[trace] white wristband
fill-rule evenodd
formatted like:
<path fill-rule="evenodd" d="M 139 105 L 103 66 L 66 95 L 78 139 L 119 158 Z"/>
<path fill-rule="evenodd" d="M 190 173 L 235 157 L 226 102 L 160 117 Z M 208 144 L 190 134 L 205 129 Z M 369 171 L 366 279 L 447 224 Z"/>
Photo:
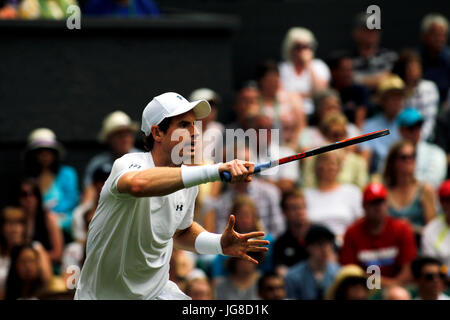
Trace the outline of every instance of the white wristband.
<path fill-rule="evenodd" d="M 220 240 L 222 235 L 221 234 L 211 233 L 206 231 L 202 231 L 197 237 L 195 241 L 195 248 L 198 253 L 203 254 L 223 254 L 223 253 Z"/>
<path fill-rule="evenodd" d="M 219 167 L 221 163 L 217 164 L 197 166 L 182 166 L 181 169 L 182 180 L 185 187 L 187 188 L 201 184 L 215 181 L 219 181 L 220 179 Z"/>

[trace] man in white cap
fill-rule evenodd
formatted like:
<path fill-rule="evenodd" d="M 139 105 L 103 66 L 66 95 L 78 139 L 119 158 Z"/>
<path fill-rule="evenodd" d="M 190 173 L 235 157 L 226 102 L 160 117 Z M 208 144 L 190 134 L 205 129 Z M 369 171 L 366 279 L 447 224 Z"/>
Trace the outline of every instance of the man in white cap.
<path fill-rule="evenodd" d="M 189 299 L 169 278 L 169 263 L 173 247 L 203 254 L 221 254 L 239 257 L 258 263 L 246 253 L 267 251 L 268 241 L 253 239 L 264 235 L 264 231 L 239 234 L 234 231 L 235 216 L 231 215 L 227 227 L 222 234 L 209 233 L 193 220 L 193 212 L 199 184 L 220 180 L 222 172 L 227 171 L 232 175 L 231 182 L 251 182 L 254 165 L 246 161 L 234 160 L 230 162 L 200 166 L 176 166 L 172 156 L 172 149 L 180 143 L 188 147 L 181 151 L 184 158 L 194 156 L 195 146 L 199 133 L 194 124 L 196 120 L 206 117 L 210 111 L 210 105 L 204 100 L 189 102 L 181 95 L 170 92 L 155 97 L 146 107 L 143 112 L 141 129 L 146 136 L 146 147 L 150 152 L 130 153 L 115 161 L 111 173 L 102 190 L 97 210 L 89 226 L 85 261 L 78 284 L 75 299 Z M 180 133 L 180 139 L 172 140 L 174 131 Z"/>
<path fill-rule="evenodd" d="M 87 203 L 95 199 L 95 188 L 92 181 L 93 173 L 100 168 L 112 167 L 113 162 L 127 153 L 134 152 L 141 152 L 141 150 L 134 148 L 135 134 L 138 128 L 137 124 L 131 120 L 129 116 L 122 111 L 118 110 L 107 115 L 103 121 L 102 128 L 98 136 L 100 142 L 107 145 L 109 150 L 101 153 L 93 157 L 88 163 L 85 170 L 83 181 L 84 194 L 83 197 L 83 203 Z"/>

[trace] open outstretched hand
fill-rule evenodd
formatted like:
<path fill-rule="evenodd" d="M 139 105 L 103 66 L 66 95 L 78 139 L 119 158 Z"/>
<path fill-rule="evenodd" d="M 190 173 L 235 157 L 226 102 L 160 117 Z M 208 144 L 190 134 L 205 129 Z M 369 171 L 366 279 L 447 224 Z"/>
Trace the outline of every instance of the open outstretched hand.
<path fill-rule="evenodd" d="M 253 263 L 258 264 L 258 262 L 247 254 L 247 252 L 265 252 L 269 249 L 263 245 L 269 245 L 269 241 L 265 240 L 258 240 L 253 238 L 261 237 L 266 234 L 263 232 L 252 232 L 244 234 L 237 233 L 234 229 L 235 221 L 235 216 L 231 214 L 227 226 L 222 234 L 221 243 L 223 254 L 230 256 L 243 258 Z"/>

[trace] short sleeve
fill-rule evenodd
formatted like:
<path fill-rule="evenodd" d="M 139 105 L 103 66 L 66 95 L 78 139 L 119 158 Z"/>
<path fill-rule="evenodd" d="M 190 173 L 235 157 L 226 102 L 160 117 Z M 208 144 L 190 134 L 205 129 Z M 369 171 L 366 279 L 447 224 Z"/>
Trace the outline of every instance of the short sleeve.
<path fill-rule="evenodd" d="M 144 166 L 143 161 L 134 157 L 123 157 L 116 160 L 113 165 L 112 170 L 109 177 L 105 183 L 105 187 L 107 188 L 110 193 L 117 197 L 125 198 L 127 197 L 131 197 L 131 195 L 119 192 L 117 188 L 117 184 L 119 180 L 125 173 L 143 170 Z"/>
<path fill-rule="evenodd" d="M 331 75 L 330 69 L 328 67 L 323 61 L 319 59 L 315 59 L 314 61 L 313 59 L 313 64 L 312 66 L 316 75 L 317 76 L 323 81 L 330 81 Z"/>

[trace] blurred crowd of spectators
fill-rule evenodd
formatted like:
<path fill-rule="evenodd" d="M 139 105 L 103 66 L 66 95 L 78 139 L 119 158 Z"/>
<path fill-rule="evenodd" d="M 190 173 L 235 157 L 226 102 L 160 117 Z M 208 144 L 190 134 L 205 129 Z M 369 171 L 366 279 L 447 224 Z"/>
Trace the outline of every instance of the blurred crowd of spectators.
<path fill-rule="evenodd" d="M 244 83 L 238 91 L 233 106 L 225 106 L 216 91 L 204 87 L 191 93 L 190 100 L 204 99 L 210 102 L 213 111 L 202 123 L 204 148 L 216 143 L 226 129 L 279 129 L 279 138 L 268 134 L 265 154 L 270 158 L 285 156 L 368 132 L 389 128 L 390 135 L 358 145 L 281 166 L 275 174 L 258 176 L 250 183 L 229 184 L 218 182 L 201 185 L 194 217 L 210 232 L 222 233 L 230 214 L 236 215 L 236 232 L 263 230 L 271 244 L 267 254 L 251 254 L 260 262 L 258 266 L 241 259 L 197 254 L 174 249 L 169 277 L 194 299 L 449 299 L 450 261 L 450 181 L 448 177 L 450 157 L 450 49 L 447 45 L 449 21 L 441 14 L 428 14 L 422 20 L 419 48 L 394 51 L 380 46 L 380 29 L 367 30 L 364 14 L 356 17 L 353 31 L 354 49 L 332 52 L 322 60 L 314 55 L 318 42 L 311 30 L 299 27 L 290 28 L 281 47 L 283 62 L 262 61 L 252 80 Z M 128 152 L 136 152 L 135 141 L 138 125 L 123 111 L 114 111 L 104 119 L 98 138 L 110 149 L 89 160 L 81 179 L 75 169 L 63 163 L 70 156 L 49 128 L 37 128 L 30 133 L 24 156 L 23 177 L 14 187 L 15 195 L 8 206 L 0 211 L 0 297 L 4 299 L 71 298 L 79 270 L 83 264 L 88 225 L 95 212 L 103 185 L 115 160 Z M 235 120 L 227 125 L 217 120 L 218 108 L 227 108 L 235 113 Z M 236 157 L 249 160 L 256 151 L 247 146 L 237 148 L 231 145 Z M 216 155 L 204 158 L 204 162 L 225 161 Z M 279 155 L 272 152 L 272 146 L 278 146 Z"/>
<path fill-rule="evenodd" d="M 102 15 L 115 16 L 128 16 L 137 17 L 141 16 L 152 17 L 156 17 L 160 16 L 160 10 L 156 3 L 152 0 L 0 0 L 0 19 L 22 19 L 26 20 L 37 19 L 42 19 L 59 20 L 67 18 L 75 12 L 70 6 L 75 5 L 79 7 L 83 15 L 102 16 Z"/>

